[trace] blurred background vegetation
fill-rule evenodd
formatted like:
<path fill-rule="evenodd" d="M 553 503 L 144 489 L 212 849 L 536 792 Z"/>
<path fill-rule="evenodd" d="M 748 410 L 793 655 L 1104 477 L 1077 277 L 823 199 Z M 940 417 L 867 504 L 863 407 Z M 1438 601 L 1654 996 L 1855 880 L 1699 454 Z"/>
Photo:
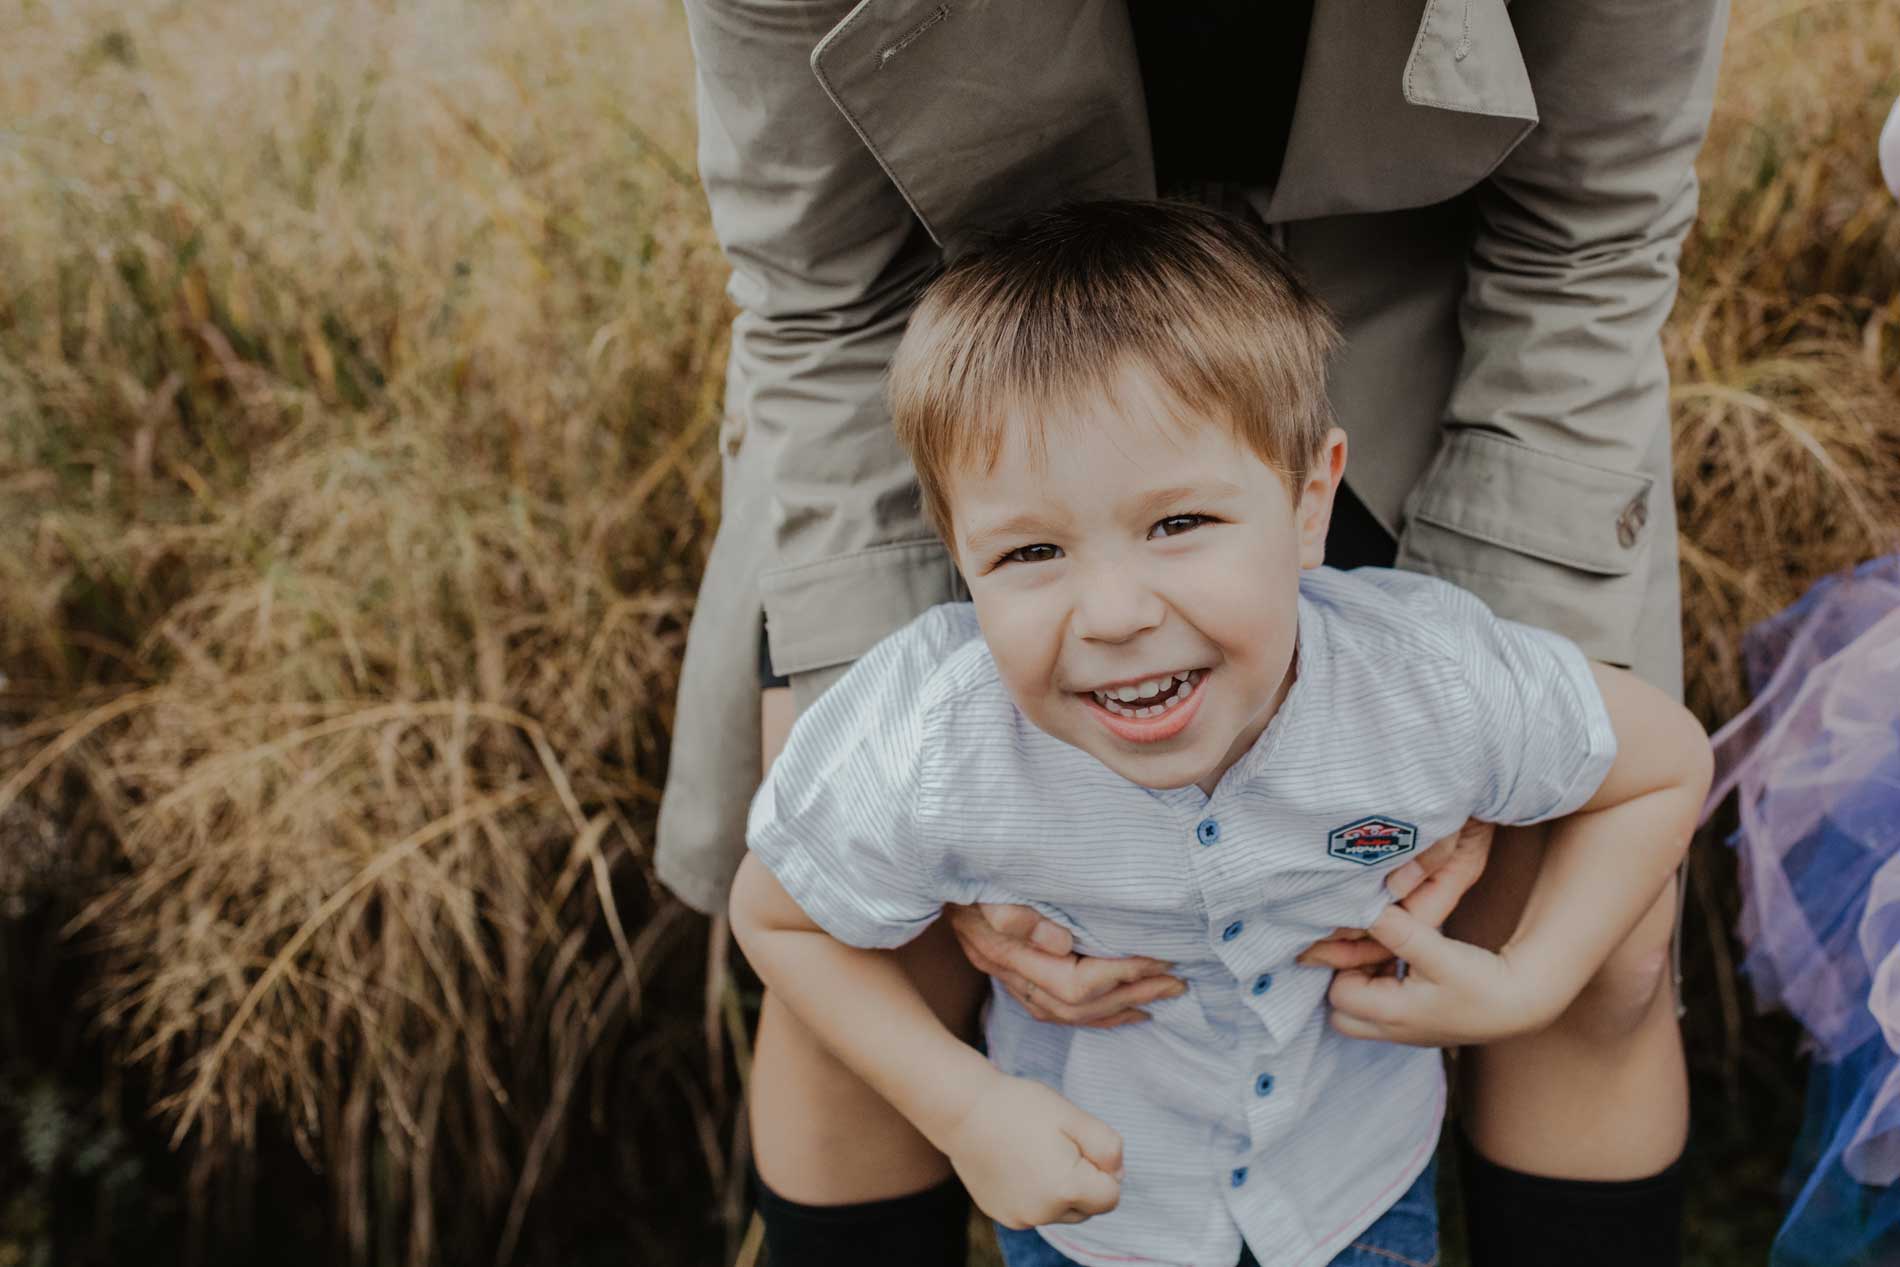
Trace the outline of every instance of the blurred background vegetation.
<path fill-rule="evenodd" d="M 2 0 L 0 25 L 0 1264 L 749 1262 L 739 1104 L 753 994 L 707 926 L 657 886 L 648 852 L 684 629 L 716 512 L 719 387 L 729 309 L 692 162 L 690 60 L 677 6 L 657 0 Z M 1712 727 L 1741 705 L 1738 634 L 1826 573 L 1900 540 L 1900 219 L 1875 173 L 1874 136 L 1900 84 L 1900 7 L 1887 0 L 1745 0 L 1737 6 L 1682 295 L 1670 327 L 1692 702 Z M 1688 910 L 1689 1032 L 1697 1095 L 1692 1261 L 1761 1261 L 1801 1100 L 1804 1066 L 1788 1024 L 1754 1016 L 1729 934 L 1738 898 L 1730 857 L 1714 833 L 1701 846 Z"/>

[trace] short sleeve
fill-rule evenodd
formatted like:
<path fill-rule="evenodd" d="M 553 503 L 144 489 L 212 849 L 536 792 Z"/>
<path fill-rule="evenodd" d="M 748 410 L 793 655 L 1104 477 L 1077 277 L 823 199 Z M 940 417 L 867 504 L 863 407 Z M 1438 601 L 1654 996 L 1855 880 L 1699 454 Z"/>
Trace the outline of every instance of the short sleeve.
<path fill-rule="evenodd" d="M 746 844 L 811 919 L 839 941 L 862 948 L 889 948 L 909 942 L 934 921 L 948 892 L 944 851 L 918 811 L 921 774 L 925 764 L 934 673 L 956 646 L 975 635 L 974 618 L 954 604 L 933 608 L 871 649 L 799 718 L 751 805 Z"/>
<path fill-rule="evenodd" d="M 1617 751 L 1615 733 L 1589 663 L 1575 643 L 1553 632 L 1495 617 L 1479 598 L 1447 585 L 1441 590 L 1451 615 L 1450 628 L 1468 691 L 1465 722 L 1472 732 L 1469 747 L 1481 764 L 1477 781 L 1483 792 L 1475 818 L 1502 824 L 1523 825 L 1566 816 L 1587 802 L 1607 776 Z"/>

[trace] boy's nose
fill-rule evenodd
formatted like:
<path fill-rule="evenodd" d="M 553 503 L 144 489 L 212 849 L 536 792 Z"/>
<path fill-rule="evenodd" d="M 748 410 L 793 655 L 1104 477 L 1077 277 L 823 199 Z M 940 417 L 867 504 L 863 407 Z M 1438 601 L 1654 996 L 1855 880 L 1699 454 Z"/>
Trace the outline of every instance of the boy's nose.
<path fill-rule="evenodd" d="M 1165 616 L 1165 605 L 1162 599 L 1136 570 L 1111 564 L 1084 570 L 1075 579 L 1080 583 L 1072 608 L 1071 627 L 1076 636 L 1095 641 L 1119 643 L 1158 626 Z"/>

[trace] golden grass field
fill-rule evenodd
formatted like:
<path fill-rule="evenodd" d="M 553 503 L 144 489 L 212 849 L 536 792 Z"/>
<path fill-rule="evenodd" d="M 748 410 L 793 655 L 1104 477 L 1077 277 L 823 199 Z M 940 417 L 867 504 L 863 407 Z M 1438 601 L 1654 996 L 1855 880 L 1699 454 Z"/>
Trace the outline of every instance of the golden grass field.
<path fill-rule="evenodd" d="M 717 510 L 715 428 L 728 308 L 692 160 L 691 67 L 677 4 L 580 0 L 206 0 L 11 0 L 0 8 L 0 905 L 11 1064 L 96 1059 L 82 1093 L 116 1130 L 153 1134 L 179 1173 L 176 1218 L 201 1260 L 257 1234 L 245 1209 L 318 1230 L 335 1262 L 579 1261 L 692 1262 L 740 1249 L 738 1091 L 749 997 L 709 957 L 705 928 L 653 880 L 648 851 L 684 629 Z M 1825 573 L 1900 543 L 1900 217 L 1874 170 L 1874 135 L 1900 85 L 1900 7 L 1887 0 L 1753 0 L 1737 7 L 1679 305 L 1670 326 L 1692 703 L 1712 726 L 1742 703 L 1737 636 Z M 1692 899 L 1690 1032 L 1701 1104 L 1772 1125 L 1715 1140 L 1691 1235 L 1697 1262 L 1755 1260 L 1802 1075 L 1784 1032 L 1754 1021 L 1726 938 L 1736 896 L 1726 852 L 1707 844 Z M 0 1262 L 25 1262 L 38 1224 L 18 1200 L 0 1210 Z"/>

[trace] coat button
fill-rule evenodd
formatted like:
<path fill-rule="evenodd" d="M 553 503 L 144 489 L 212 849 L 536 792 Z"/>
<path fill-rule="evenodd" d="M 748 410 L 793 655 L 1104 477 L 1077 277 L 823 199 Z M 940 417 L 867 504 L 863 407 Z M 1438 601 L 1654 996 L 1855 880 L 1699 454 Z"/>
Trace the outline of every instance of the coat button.
<path fill-rule="evenodd" d="M 1617 519 L 1616 525 L 1619 544 L 1626 549 L 1634 548 L 1647 521 L 1647 509 L 1648 491 L 1637 494 L 1624 508 Z"/>
<path fill-rule="evenodd" d="M 1210 817 L 1202 820 L 1197 826 L 1196 831 L 1197 838 L 1202 845 L 1211 846 L 1220 840 L 1220 826 L 1216 819 Z"/>

